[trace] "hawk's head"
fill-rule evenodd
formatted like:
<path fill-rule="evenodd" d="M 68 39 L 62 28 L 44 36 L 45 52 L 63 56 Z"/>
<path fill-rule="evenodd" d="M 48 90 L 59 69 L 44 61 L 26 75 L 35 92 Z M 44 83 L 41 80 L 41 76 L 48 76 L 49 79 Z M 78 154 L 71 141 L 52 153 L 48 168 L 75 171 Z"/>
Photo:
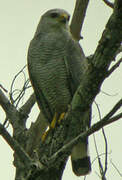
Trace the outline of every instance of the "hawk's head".
<path fill-rule="evenodd" d="M 42 17 L 42 21 L 44 19 L 45 20 L 52 23 L 53 24 L 64 24 L 64 25 L 68 23 L 70 18 L 70 16 L 67 11 L 66 11 L 62 9 L 54 9 L 47 11 Z"/>
<path fill-rule="evenodd" d="M 66 11 L 62 9 L 54 9 L 50 10 L 43 14 L 38 25 L 36 34 L 37 34 L 41 33 L 39 32 L 43 30 L 45 32 L 50 31 L 53 27 L 54 31 L 56 28 L 63 28 L 67 29 L 68 28 L 68 24 L 70 17 L 69 13 Z"/>

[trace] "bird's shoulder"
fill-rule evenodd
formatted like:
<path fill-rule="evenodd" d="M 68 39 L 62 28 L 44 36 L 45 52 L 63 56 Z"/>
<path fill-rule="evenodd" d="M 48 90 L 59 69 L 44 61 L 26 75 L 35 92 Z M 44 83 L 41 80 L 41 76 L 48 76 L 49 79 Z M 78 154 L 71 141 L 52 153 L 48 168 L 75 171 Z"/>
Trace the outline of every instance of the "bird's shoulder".
<path fill-rule="evenodd" d="M 66 47 L 66 53 L 65 62 L 67 63 L 65 63 L 69 73 L 70 73 L 72 89 L 76 90 L 80 83 L 82 79 L 83 75 L 87 68 L 87 63 L 86 58 L 83 51 L 81 46 L 80 46 L 79 42 L 72 38 L 74 37 L 71 36 L 68 41 Z"/>

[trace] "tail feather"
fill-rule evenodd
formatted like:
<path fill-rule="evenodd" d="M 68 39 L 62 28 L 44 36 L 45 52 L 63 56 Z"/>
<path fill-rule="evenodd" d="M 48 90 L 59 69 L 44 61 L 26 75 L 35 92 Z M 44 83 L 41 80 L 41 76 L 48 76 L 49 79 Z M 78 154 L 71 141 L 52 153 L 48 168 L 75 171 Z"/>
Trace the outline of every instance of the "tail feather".
<path fill-rule="evenodd" d="M 91 165 L 90 158 L 88 150 L 88 143 L 86 142 L 80 142 L 74 146 L 72 150 L 71 157 L 72 167 L 73 171 L 77 176 L 81 176 L 86 175 L 89 173 L 90 173 L 91 169 Z"/>

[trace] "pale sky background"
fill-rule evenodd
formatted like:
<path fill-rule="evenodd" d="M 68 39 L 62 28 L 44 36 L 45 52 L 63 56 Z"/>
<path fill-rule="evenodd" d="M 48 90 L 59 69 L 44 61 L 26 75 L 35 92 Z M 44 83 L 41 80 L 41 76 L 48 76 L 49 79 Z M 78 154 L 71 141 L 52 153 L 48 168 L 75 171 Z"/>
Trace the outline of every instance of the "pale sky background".
<path fill-rule="evenodd" d="M 0 0 L 0 50 L 0 82 L 9 92 L 11 83 L 13 78 L 17 73 L 26 63 L 27 50 L 29 43 L 32 38 L 35 31 L 41 15 L 49 9 L 56 8 L 62 8 L 66 10 L 71 14 L 72 14 L 74 7 L 74 0 L 23 0 L 19 1 L 15 0 Z M 112 12 L 112 10 L 103 3 L 102 0 L 91 0 L 87 13 L 85 21 L 83 28 L 82 35 L 84 39 L 80 41 L 86 55 L 90 55 L 94 52 L 106 23 Z M 122 123 L 120 119 L 119 121 L 112 124 L 105 128 L 106 135 L 108 140 L 108 150 L 110 153 L 108 157 L 108 163 L 107 180 L 118 180 L 122 179 L 117 172 L 113 167 L 110 161 L 114 163 L 122 174 L 122 147 L 121 138 L 122 134 L 121 131 Z M 122 96 L 122 64 L 104 83 L 101 90 L 113 96 L 108 96 L 102 93 L 97 96 L 96 101 L 99 105 L 101 112 L 102 118 Z M 1 136 L 0 138 L 0 180 L 14 180 L 15 173 L 15 169 L 12 163 L 13 159 L 13 152 Z M 71 168 L 70 159 L 67 165 L 63 176 L 63 180 L 68 180 L 66 179 L 75 180 L 83 179 L 83 177 L 78 177 L 73 174 Z M 97 161 L 94 162 L 92 169 L 93 169 L 91 174 L 87 176 L 86 180 L 100 180 L 96 172 L 98 172 L 99 174 Z M 100 130 L 98 133 L 95 133 L 98 146 L 99 153 L 104 153 L 104 141 Z M 95 148 L 92 135 L 89 139 L 91 160 L 93 160 L 96 156 Z M 95 105 L 93 105 L 93 117 L 92 124 L 99 120 L 98 115 L 97 109 Z M 35 119 L 38 113 L 37 107 L 36 106 L 31 114 L 30 119 Z M 5 115 L 2 109 L 0 107 L 0 121 L 1 123 L 5 120 Z M 22 87 L 22 82 L 21 77 L 16 83 L 16 87 Z M 12 132 L 10 127 L 8 127 L 9 132 Z M 29 91 L 26 95 L 27 97 L 30 93 Z M 28 127 L 29 125 L 31 120 L 28 123 Z"/>

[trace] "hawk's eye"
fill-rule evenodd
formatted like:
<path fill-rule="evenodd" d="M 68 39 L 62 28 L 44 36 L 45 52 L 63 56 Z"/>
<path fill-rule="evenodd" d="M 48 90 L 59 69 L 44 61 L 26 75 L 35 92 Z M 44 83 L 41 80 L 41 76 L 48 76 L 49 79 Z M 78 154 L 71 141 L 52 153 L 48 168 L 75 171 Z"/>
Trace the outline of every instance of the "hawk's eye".
<path fill-rule="evenodd" d="M 51 16 L 52 18 L 56 18 L 60 15 L 57 13 L 52 13 Z"/>

